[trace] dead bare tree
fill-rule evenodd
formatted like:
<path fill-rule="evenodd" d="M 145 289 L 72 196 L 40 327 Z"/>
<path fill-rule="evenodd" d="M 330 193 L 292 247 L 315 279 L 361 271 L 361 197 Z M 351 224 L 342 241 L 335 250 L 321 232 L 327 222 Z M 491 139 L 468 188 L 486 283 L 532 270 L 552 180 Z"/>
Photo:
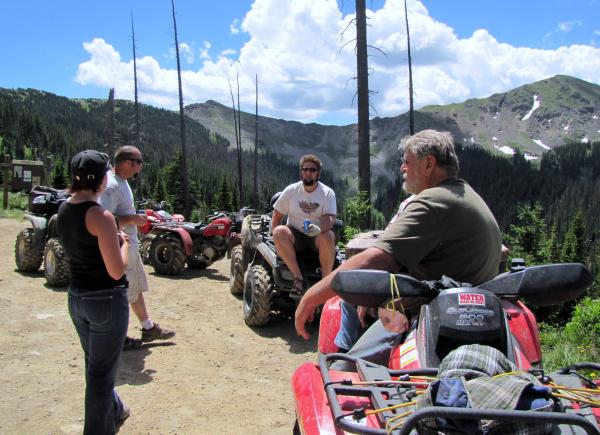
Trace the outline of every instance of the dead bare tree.
<path fill-rule="evenodd" d="M 238 186 L 240 205 L 243 206 L 242 197 L 242 159 L 241 136 L 241 128 L 238 128 L 238 116 L 237 112 L 235 99 L 232 88 L 231 83 L 228 78 L 229 89 L 232 101 L 234 127 L 236 146 L 236 150 L 238 173 Z M 238 108 L 239 106 L 239 77 L 238 79 Z"/>
<path fill-rule="evenodd" d="M 135 145 L 141 150 L 141 142 L 140 123 L 139 110 L 138 91 L 137 70 L 136 47 L 134 27 L 133 15 L 131 12 L 131 19 L 132 41 L 133 54 L 134 76 L 134 103 L 135 125 Z"/>
<path fill-rule="evenodd" d="M 134 93 L 134 132 L 135 136 L 134 145 L 138 147 L 142 151 L 139 110 L 138 91 L 137 70 L 136 47 L 133 14 L 131 11 L 132 47 L 133 51 Z M 135 182 L 137 185 L 135 190 L 139 194 L 140 198 L 144 196 L 143 189 L 143 177 L 138 177 Z"/>
<path fill-rule="evenodd" d="M 237 124 L 238 128 L 238 167 L 239 177 L 238 181 L 239 195 L 239 200 L 240 206 L 243 206 L 243 190 L 242 167 L 242 137 L 241 120 L 240 97 L 239 72 L 236 72 L 237 94 L 237 112 L 238 120 Z"/>
<path fill-rule="evenodd" d="M 255 78 L 255 134 L 254 159 L 253 190 L 253 205 L 254 209 L 258 209 L 258 196 L 257 173 L 258 145 L 258 77 L 256 73 Z"/>
<path fill-rule="evenodd" d="M 181 170 L 182 184 L 184 200 L 184 217 L 189 218 L 191 213 L 190 204 L 188 180 L 187 159 L 186 145 L 185 122 L 184 108 L 182 90 L 182 86 L 180 60 L 177 29 L 176 22 L 174 0 L 171 0 L 175 44 L 175 48 L 177 65 L 179 98 L 180 120 L 181 149 L 182 151 L 182 165 Z"/>
<path fill-rule="evenodd" d="M 409 129 L 411 135 L 415 134 L 414 115 L 413 83 L 412 78 L 412 61 L 411 52 L 410 37 L 408 16 L 406 0 L 404 0 L 405 14 L 406 29 L 407 39 L 408 63 L 409 73 Z"/>
<path fill-rule="evenodd" d="M 366 16 L 365 0 L 356 0 L 356 32 L 357 72 L 358 135 L 358 190 L 366 193 L 366 199 L 370 204 L 371 200 L 370 177 L 370 137 L 369 114 L 368 60 L 367 45 Z M 363 228 L 370 228 L 370 209 L 365 215 L 362 222 Z"/>

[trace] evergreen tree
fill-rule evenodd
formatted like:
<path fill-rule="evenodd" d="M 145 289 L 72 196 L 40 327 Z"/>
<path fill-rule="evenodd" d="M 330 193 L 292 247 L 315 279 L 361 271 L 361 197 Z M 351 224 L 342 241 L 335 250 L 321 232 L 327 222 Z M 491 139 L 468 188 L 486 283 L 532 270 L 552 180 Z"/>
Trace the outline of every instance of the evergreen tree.
<path fill-rule="evenodd" d="M 67 180 L 65 176 L 65 166 L 63 163 L 62 159 L 57 159 L 55 165 L 50 174 L 51 184 L 52 187 L 60 189 L 63 189 L 67 187 Z"/>
<path fill-rule="evenodd" d="M 583 216 L 580 209 L 575 215 L 569 227 L 569 229 L 564 239 L 561 254 L 561 261 L 566 262 L 580 262 L 585 264 L 587 259 L 586 256 L 585 229 L 583 223 Z"/>
<path fill-rule="evenodd" d="M 216 196 L 214 205 L 215 211 L 229 211 L 234 209 L 233 204 L 233 193 L 231 184 L 228 181 L 228 176 L 223 176 Z"/>
<path fill-rule="evenodd" d="M 119 135 L 116 133 L 115 110 L 115 93 L 114 88 L 110 88 L 108 98 L 106 102 L 105 125 L 105 145 L 106 151 L 111 157 L 116 150 L 116 143 L 119 139 Z"/>
<path fill-rule="evenodd" d="M 540 256 L 543 260 L 543 263 L 555 263 L 560 262 L 560 249 L 556 226 L 557 225 L 553 225 L 550 231 L 546 237 L 541 249 Z"/>
<path fill-rule="evenodd" d="M 163 171 L 164 187 L 166 195 L 166 198 L 170 205 L 173 212 L 178 213 L 183 213 L 185 206 L 182 182 L 181 175 L 182 155 L 180 150 L 177 150 L 172 161 L 166 165 Z"/>
<path fill-rule="evenodd" d="M 528 264 L 539 264 L 545 262 L 547 259 L 545 251 L 545 241 L 544 237 L 546 230 L 546 225 L 542 215 L 542 205 L 537 201 L 534 205 L 527 204 L 519 207 L 517 217 L 517 224 L 510 225 L 510 233 L 506 236 L 506 240 L 511 250 L 511 257 L 520 257 L 525 259 Z"/>

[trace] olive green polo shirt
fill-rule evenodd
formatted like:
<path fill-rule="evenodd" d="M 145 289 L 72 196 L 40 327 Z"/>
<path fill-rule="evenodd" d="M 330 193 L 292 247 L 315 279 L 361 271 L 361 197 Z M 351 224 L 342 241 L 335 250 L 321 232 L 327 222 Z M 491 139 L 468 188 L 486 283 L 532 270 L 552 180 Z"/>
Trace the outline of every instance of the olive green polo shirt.
<path fill-rule="evenodd" d="M 499 266 L 501 251 L 501 237 L 498 225 L 492 213 L 481 197 L 463 179 L 449 178 L 436 187 L 427 189 L 415 196 L 398 218 L 382 235 L 374 246 L 392 255 L 398 264 L 410 275 L 418 279 L 436 280 L 445 275 L 462 282 L 466 282 L 476 285 L 488 281 L 497 275 Z"/>

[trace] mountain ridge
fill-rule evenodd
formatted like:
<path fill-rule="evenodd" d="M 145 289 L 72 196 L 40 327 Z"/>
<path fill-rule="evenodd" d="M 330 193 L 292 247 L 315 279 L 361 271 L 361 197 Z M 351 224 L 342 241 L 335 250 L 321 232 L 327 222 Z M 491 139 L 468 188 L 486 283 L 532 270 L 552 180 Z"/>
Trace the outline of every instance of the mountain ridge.
<path fill-rule="evenodd" d="M 507 92 L 493 94 L 488 97 L 467 100 L 461 103 L 425 106 L 415 112 L 415 127 L 417 131 L 427 127 L 452 132 L 456 142 L 469 146 L 480 146 L 500 154 L 513 154 L 518 150 L 529 159 L 537 159 L 545 151 L 572 141 L 600 141 L 600 86 L 567 75 L 560 75 L 521 86 Z M 266 148 L 285 158 L 296 159 L 308 151 L 321 155 L 326 163 L 344 170 L 356 167 L 356 124 L 337 126 L 303 123 L 259 116 L 259 138 Z M 404 113 L 393 117 L 375 117 L 370 120 L 372 165 L 374 175 L 389 175 L 391 168 L 387 167 L 396 152 L 401 139 L 409 133 L 408 114 Z M 190 104 L 184 109 L 187 115 L 235 143 L 232 109 L 213 100 L 204 103 Z M 241 112 L 242 148 L 249 150 L 254 149 L 254 114 Z"/>

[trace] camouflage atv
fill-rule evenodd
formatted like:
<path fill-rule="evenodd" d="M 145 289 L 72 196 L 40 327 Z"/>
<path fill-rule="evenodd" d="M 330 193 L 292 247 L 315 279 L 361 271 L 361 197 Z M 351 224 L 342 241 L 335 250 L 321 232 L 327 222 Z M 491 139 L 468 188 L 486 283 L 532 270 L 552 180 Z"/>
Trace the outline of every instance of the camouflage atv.
<path fill-rule="evenodd" d="M 38 186 L 33 188 L 29 195 L 28 210 L 23 217 L 31 222 L 32 227 L 23 229 L 17 236 L 15 246 L 15 260 L 18 270 L 25 272 L 33 272 L 38 270 L 43 262 L 44 274 L 49 286 L 58 287 L 67 285 L 71 277 L 65 252 L 58 238 L 56 215 L 59 205 L 66 200 L 69 196 L 65 191 L 43 186 Z"/>

